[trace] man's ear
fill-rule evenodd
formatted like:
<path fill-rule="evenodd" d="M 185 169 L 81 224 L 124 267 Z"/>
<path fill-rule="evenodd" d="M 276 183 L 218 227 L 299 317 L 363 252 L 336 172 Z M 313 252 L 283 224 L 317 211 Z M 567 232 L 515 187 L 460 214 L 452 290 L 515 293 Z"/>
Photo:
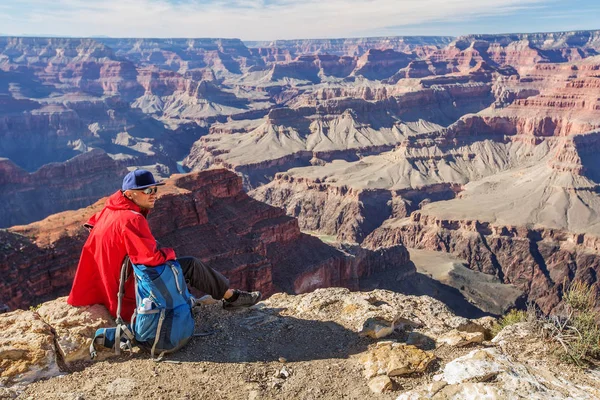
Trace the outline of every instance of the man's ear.
<path fill-rule="evenodd" d="M 127 199 L 132 200 L 133 200 L 132 195 L 133 197 L 133 194 L 131 190 L 125 190 L 124 193 L 124 195 Z"/>

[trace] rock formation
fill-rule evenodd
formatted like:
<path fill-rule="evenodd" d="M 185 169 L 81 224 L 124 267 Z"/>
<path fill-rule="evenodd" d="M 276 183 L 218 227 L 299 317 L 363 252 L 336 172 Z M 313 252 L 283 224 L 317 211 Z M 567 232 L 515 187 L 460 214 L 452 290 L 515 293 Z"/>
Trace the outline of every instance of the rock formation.
<path fill-rule="evenodd" d="M 445 36 L 426 36 L 424 37 L 412 36 L 410 37 L 384 37 L 362 38 L 328 39 L 284 40 L 279 40 L 268 42 L 260 42 L 246 41 L 245 43 L 249 48 L 268 49 L 276 49 L 285 51 L 294 56 L 304 54 L 328 54 L 340 56 L 361 56 L 371 49 L 382 50 L 390 49 L 401 52 L 408 53 L 422 47 L 442 47 L 450 43 L 453 38 Z"/>
<path fill-rule="evenodd" d="M 65 210 L 85 207 L 95 202 L 99 198 L 114 192 L 115 188 L 119 187 L 123 177 L 128 171 L 117 163 L 101 150 L 93 150 L 77 156 L 63 163 L 51 163 L 45 165 L 34 173 L 28 173 L 17 166 L 8 159 L 0 159 L 0 186 L 2 190 L 0 194 L 0 227 L 7 227 L 39 220 L 47 216 Z"/>

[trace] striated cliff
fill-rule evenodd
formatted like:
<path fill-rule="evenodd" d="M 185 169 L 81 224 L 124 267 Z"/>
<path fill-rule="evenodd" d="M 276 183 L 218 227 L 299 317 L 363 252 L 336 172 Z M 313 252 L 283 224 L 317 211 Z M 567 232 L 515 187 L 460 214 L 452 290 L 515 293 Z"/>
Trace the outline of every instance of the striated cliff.
<path fill-rule="evenodd" d="M 0 159 L 0 228 L 9 227 L 15 225 L 28 223 L 65 210 L 85 207 L 97 201 L 97 199 L 113 192 L 115 187 L 119 187 L 122 177 L 127 173 L 127 169 L 119 165 L 105 153 L 100 150 L 93 150 L 75 157 L 64 163 L 53 163 L 45 165 L 34 173 L 28 173 L 7 159 Z"/>
<path fill-rule="evenodd" d="M 439 129 L 441 124 L 449 124 L 466 112 L 477 112 L 492 103 L 491 84 L 475 82 L 463 86 L 451 84 L 400 93 L 394 91 L 365 89 L 361 94 L 371 100 L 347 97 L 346 93 L 357 93 L 356 89 L 326 90 L 296 100 L 293 108 L 272 109 L 261 125 L 239 133 L 206 135 L 195 143 L 184 163 L 190 169 L 201 169 L 213 166 L 223 166 L 241 172 L 245 177 L 248 189 L 270 180 L 278 172 L 292 168 L 336 159 L 355 160 L 364 155 L 375 154 L 390 150 L 411 135 Z"/>
<path fill-rule="evenodd" d="M 485 61 L 493 65 L 509 65 L 521 72 L 527 71 L 538 64 L 551 63 L 561 63 L 580 60 L 597 54 L 600 47 L 600 31 L 576 31 L 571 32 L 493 35 L 470 35 L 458 37 L 446 47 L 430 54 L 429 59 L 435 62 L 447 62 L 452 64 L 460 70 L 467 69 L 481 61 Z"/>

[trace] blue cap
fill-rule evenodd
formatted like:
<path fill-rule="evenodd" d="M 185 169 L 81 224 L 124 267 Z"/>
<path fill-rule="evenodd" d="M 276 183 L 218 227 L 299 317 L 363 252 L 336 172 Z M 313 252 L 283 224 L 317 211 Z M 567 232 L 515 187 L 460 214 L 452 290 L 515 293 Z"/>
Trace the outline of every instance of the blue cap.
<path fill-rule="evenodd" d="M 138 169 L 128 173 L 123 179 L 122 188 L 123 191 L 127 190 L 131 190 L 142 189 L 153 186 L 164 185 L 164 182 L 156 182 L 153 175 L 150 171 L 142 169 Z"/>

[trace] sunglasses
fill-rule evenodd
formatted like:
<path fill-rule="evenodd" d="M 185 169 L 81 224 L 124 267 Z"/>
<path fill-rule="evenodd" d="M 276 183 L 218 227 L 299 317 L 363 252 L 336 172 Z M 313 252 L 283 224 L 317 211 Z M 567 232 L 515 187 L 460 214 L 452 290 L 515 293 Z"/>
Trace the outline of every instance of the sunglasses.
<path fill-rule="evenodd" d="M 140 191 L 145 194 L 148 195 L 157 193 L 158 189 L 158 187 L 154 186 L 156 187 L 151 187 L 141 190 Z"/>

